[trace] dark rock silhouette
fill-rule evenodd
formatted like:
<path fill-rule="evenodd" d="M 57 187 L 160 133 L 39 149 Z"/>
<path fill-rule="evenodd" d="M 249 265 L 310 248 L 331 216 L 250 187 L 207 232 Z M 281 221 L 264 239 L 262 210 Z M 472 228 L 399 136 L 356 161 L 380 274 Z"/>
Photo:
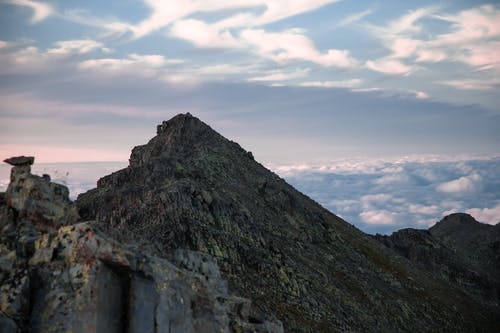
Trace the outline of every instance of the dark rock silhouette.
<path fill-rule="evenodd" d="M 396 232 L 389 236 L 376 235 L 375 238 L 401 255 L 407 258 L 418 267 L 451 284 L 496 313 L 500 313 L 500 223 L 494 226 L 480 223 L 471 216 L 463 213 L 456 213 L 445 217 L 428 230 L 404 229 Z"/>
<path fill-rule="evenodd" d="M 498 330 L 498 310 L 473 297 L 427 270 L 419 268 L 387 246 L 358 230 L 299 192 L 254 160 L 252 155 L 233 142 L 226 139 L 195 117 L 185 113 L 157 126 L 157 135 L 146 144 L 133 149 L 128 167 L 98 180 L 97 188 L 80 195 L 76 201 L 82 220 L 94 219 L 106 235 L 121 243 L 133 243 L 144 253 L 165 257 L 181 248 L 207 253 L 217 258 L 223 275 L 229 282 L 229 291 L 251 298 L 257 310 L 251 321 L 260 322 L 274 315 L 283 322 L 286 332 L 422 332 L 426 331 L 493 332 Z"/>

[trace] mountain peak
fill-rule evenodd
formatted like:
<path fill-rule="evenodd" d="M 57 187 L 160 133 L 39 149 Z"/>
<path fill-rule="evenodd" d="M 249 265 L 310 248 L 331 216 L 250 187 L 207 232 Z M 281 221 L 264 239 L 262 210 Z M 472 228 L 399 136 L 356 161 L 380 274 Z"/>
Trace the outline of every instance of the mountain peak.
<path fill-rule="evenodd" d="M 468 214 L 464 213 L 455 213 L 446 216 L 440 221 L 430 228 L 429 230 L 434 236 L 445 237 L 452 237 L 464 242 L 469 241 L 476 238 L 477 235 L 490 230 L 493 226 L 478 222 L 475 218 Z"/>
<path fill-rule="evenodd" d="M 139 244 L 142 251 L 164 256 L 180 248 L 206 253 L 216 257 L 222 273 L 228 280 L 231 291 L 253 300 L 258 316 L 273 313 L 283 322 L 287 332 L 371 331 L 420 331 L 434 327 L 457 332 L 456 321 L 465 329 L 463 315 L 481 311 L 468 311 L 467 300 L 459 294 L 450 293 L 448 285 L 434 280 L 432 292 L 436 299 L 429 299 L 421 292 L 429 282 L 425 277 L 381 244 L 361 232 L 298 191 L 253 159 L 252 155 L 190 114 L 180 114 L 157 127 L 157 135 L 146 144 L 133 148 L 129 166 L 99 180 L 96 188 L 78 196 L 77 203 L 81 218 L 93 220 L 114 239 Z M 401 308 L 410 309 L 412 316 L 400 317 Z M 457 308 L 449 312 L 447 302 L 457 303 Z"/>
<path fill-rule="evenodd" d="M 478 224 L 479 222 L 473 217 L 469 214 L 465 213 L 453 213 L 444 217 L 439 223 L 445 224 L 464 225 Z"/>
<path fill-rule="evenodd" d="M 169 120 L 157 125 L 157 135 L 154 137 L 145 145 L 138 146 L 133 149 L 129 162 L 131 167 L 135 167 L 146 164 L 158 159 L 182 159 L 188 155 L 194 155 L 198 153 L 202 150 L 212 149 L 230 142 L 219 134 L 209 126 L 189 113 L 184 114 L 178 114 Z"/>
<path fill-rule="evenodd" d="M 197 118 L 193 116 L 188 112 L 184 114 L 179 114 L 167 121 L 163 121 L 161 124 L 157 125 L 157 135 L 164 135 L 184 127 L 186 125 L 194 127 L 200 127 L 200 125 L 207 125 Z"/>

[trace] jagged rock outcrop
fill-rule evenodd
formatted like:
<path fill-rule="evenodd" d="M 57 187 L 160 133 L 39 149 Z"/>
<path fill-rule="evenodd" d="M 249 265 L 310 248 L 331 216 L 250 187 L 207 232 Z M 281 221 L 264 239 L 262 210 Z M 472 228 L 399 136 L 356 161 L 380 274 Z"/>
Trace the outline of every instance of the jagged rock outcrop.
<path fill-rule="evenodd" d="M 471 216 L 463 213 L 455 213 L 445 217 L 428 230 L 406 229 L 400 230 L 388 236 L 376 235 L 375 238 L 409 260 L 418 267 L 452 284 L 494 312 L 500 314 L 500 223 L 494 226 L 480 223 Z"/>
<path fill-rule="evenodd" d="M 28 220 L 32 226 L 39 230 L 51 229 L 77 221 L 77 211 L 74 203 L 69 200 L 69 192 L 67 187 L 50 181 L 50 175 L 39 176 L 31 174 L 31 166 L 34 161 L 34 157 L 18 156 L 3 161 L 13 166 L 11 171 L 10 182 L 5 195 L 6 204 L 14 209 L 19 220 Z"/>
<path fill-rule="evenodd" d="M 191 333 L 233 332 L 282 333 L 283 329 L 281 322 L 262 319 L 255 315 L 250 300 L 234 296 L 228 292 L 227 283 L 222 279 L 216 261 L 209 255 L 193 251 L 178 249 L 161 258 L 143 252 L 133 244 L 118 243 L 101 232 L 98 225 L 91 221 L 77 223 L 73 203 L 69 202 L 67 189 L 62 185 L 51 183 L 48 178 L 32 175 L 29 170 L 34 158 L 21 158 L 6 160 L 13 165 L 12 182 L 6 195 L 0 196 L 0 225 L 2 229 L 0 236 L 0 333 L 43 332 L 106 333 L 121 332 L 154 333 L 158 332 Z"/>
<path fill-rule="evenodd" d="M 224 138 L 194 116 L 187 114 L 177 116 L 157 127 L 157 135 L 146 144 L 133 149 L 128 167 L 98 180 L 97 188 L 80 195 L 76 203 L 83 219 L 95 219 L 106 234 L 118 241 L 132 241 L 144 252 L 164 256 L 179 247 L 214 255 L 221 266 L 222 275 L 229 280 L 229 290 L 252 299 L 261 316 L 273 312 L 282 321 L 287 332 L 421 332 L 429 331 L 494 332 L 498 327 L 498 314 L 442 280 L 415 268 L 392 250 L 342 220 L 299 192 L 254 160 L 252 155 L 237 144 Z"/>

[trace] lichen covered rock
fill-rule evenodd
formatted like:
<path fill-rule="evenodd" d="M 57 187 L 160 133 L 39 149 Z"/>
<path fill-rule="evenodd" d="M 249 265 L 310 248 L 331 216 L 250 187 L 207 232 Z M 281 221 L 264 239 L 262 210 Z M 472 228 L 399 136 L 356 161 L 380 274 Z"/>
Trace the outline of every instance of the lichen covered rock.
<path fill-rule="evenodd" d="M 256 322 L 269 313 L 273 313 L 282 321 L 287 332 L 408 332 L 441 331 L 465 332 L 497 331 L 494 317 L 498 315 L 452 287 L 447 283 L 420 270 L 392 250 L 350 225 L 292 187 L 279 177 L 254 160 L 253 156 L 237 144 L 225 138 L 191 114 L 181 114 L 159 125 L 155 136 L 146 144 L 135 147 L 132 151 L 128 167 L 100 179 L 96 188 L 80 195 L 77 200 L 80 215 L 86 219 L 94 219 L 114 240 L 134 242 L 141 250 L 162 256 L 182 247 L 216 256 L 223 277 L 228 280 L 230 291 L 252 300 L 258 313 L 252 316 Z"/>
<path fill-rule="evenodd" d="M 29 168 L 34 159 L 20 158 L 7 160 L 14 165 L 6 201 L 0 202 L 1 216 L 1 225 L 8 228 L 9 232 L 0 234 L 0 329 L 1 333 L 36 332 L 110 333 L 117 332 L 144 333 L 168 332 L 177 333 L 247 332 L 282 333 L 284 328 L 279 321 L 259 320 L 254 319 L 250 300 L 231 295 L 214 259 L 208 255 L 180 249 L 170 254 L 169 258 L 160 258 L 140 251 L 135 244 L 121 244 L 111 239 L 99 230 L 92 221 L 76 223 L 74 207 L 67 197 L 67 192 L 55 193 L 56 186 L 46 178 L 31 175 Z M 33 188 L 42 191 L 42 196 L 33 196 Z"/>
<path fill-rule="evenodd" d="M 10 183 L 5 194 L 5 201 L 8 206 L 15 210 L 20 220 L 27 220 L 31 222 L 32 226 L 39 230 L 45 230 L 73 223 L 78 219 L 77 211 L 75 205 L 69 199 L 69 192 L 67 187 L 50 181 L 50 177 L 46 175 L 42 177 L 31 174 L 31 166 L 34 161 L 34 157 L 30 157 L 20 156 L 7 159 L 3 162 L 13 165 L 10 178 Z"/>

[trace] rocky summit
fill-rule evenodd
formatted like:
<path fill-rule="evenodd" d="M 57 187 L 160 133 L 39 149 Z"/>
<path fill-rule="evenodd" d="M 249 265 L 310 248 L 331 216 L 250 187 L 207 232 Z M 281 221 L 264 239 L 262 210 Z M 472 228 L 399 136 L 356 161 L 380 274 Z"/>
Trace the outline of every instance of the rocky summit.
<path fill-rule="evenodd" d="M 498 332 L 500 313 L 498 309 L 498 297 L 483 297 L 482 284 L 461 277 L 456 284 L 448 273 L 470 269 L 486 279 L 486 284 L 498 292 L 492 273 L 499 269 L 498 262 L 474 258 L 488 250 L 492 258 L 498 258 L 498 242 L 472 241 L 462 248 L 469 256 L 453 256 L 455 249 L 462 247 L 462 233 L 436 225 L 435 233 L 408 231 L 397 240 L 366 235 L 298 191 L 254 160 L 253 155 L 219 134 L 191 114 L 181 114 L 159 125 L 155 136 L 146 144 L 133 148 L 128 167 L 100 179 L 96 188 L 80 195 L 76 202 L 80 221 L 91 221 L 92 232 L 86 237 L 86 224 L 63 228 L 48 246 L 56 249 L 45 266 L 47 272 L 61 272 L 62 276 L 79 276 L 73 262 L 79 262 L 85 278 L 88 262 L 86 254 L 66 256 L 66 239 L 80 238 L 82 243 L 95 239 L 94 234 L 122 249 L 126 244 L 134 249 L 113 250 L 106 244 L 107 254 L 103 256 L 90 245 L 92 255 L 90 260 L 107 272 L 84 280 L 85 288 L 112 285 L 125 291 L 118 302 L 122 308 L 136 309 L 135 295 L 140 293 L 145 316 L 156 316 L 155 323 L 166 316 L 162 311 L 181 301 L 170 294 L 162 294 L 162 283 L 166 281 L 166 289 L 182 284 L 183 275 L 164 263 L 163 274 L 155 268 L 157 262 L 175 262 L 180 250 L 216 259 L 222 279 L 228 280 L 227 293 L 239 295 L 252 302 L 252 307 L 246 307 L 247 301 L 238 302 L 239 312 L 218 303 L 217 289 L 201 278 L 192 277 L 200 287 L 191 289 L 186 297 L 191 306 L 178 311 L 190 314 L 176 320 L 205 320 L 201 326 L 192 325 L 186 332 L 197 331 L 195 327 L 211 327 L 205 332 L 216 332 L 215 327 L 237 332 L 279 331 L 292 332 Z M 123 320 L 130 326 L 139 318 L 137 312 L 119 315 L 113 312 L 103 312 Z M 51 269 L 48 265 L 62 259 L 63 268 Z M 181 259 L 199 266 L 200 259 Z M 107 260 L 114 253 L 124 260 Z M 478 231 L 477 237 L 483 239 L 488 231 Z M 166 332 L 185 332 L 177 328 Z M 134 283 L 136 277 L 147 280 Z M 69 288 L 68 294 L 80 290 Z M 121 279 L 122 271 L 130 272 Z M 189 281 L 181 289 L 189 289 Z M 106 302 L 101 308 L 110 310 Z M 472 261 L 475 266 L 463 267 Z M 69 298 L 64 294 L 59 302 Z M 34 325 L 40 322 L 35 315 Z M 488 277 L 481 272 L 492 272 Z M 414 251 L 414 245 L 423 250 Z"/>

